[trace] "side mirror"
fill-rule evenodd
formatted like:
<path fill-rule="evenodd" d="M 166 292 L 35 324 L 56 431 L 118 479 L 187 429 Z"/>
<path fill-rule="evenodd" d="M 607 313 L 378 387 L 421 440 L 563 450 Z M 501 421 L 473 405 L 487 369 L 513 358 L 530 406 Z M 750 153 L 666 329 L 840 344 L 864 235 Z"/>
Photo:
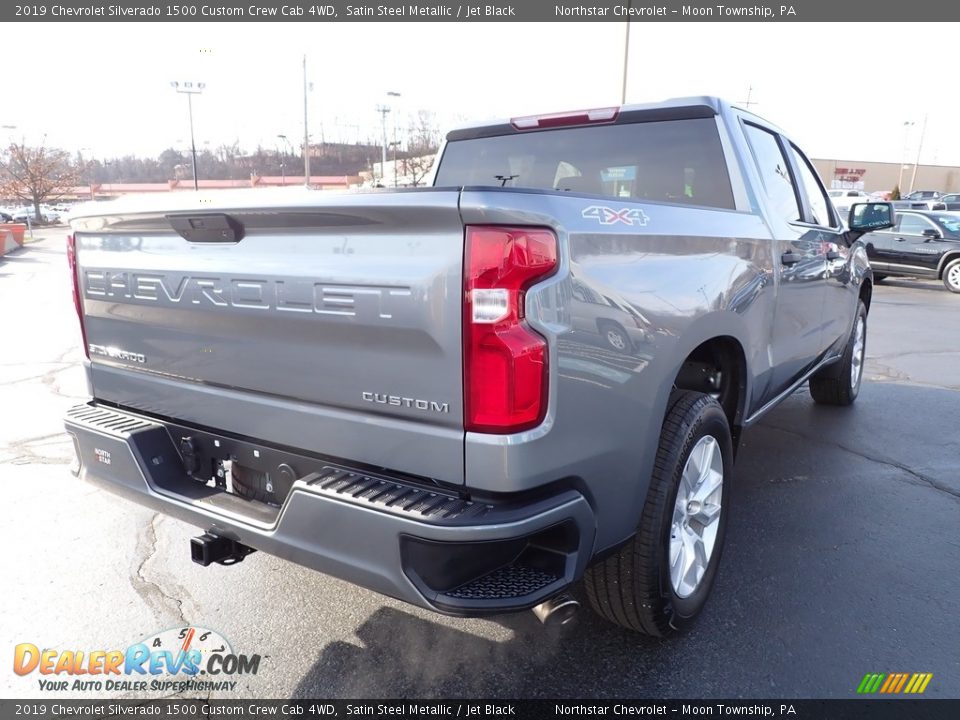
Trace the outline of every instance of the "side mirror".
<path fill-rule="evenodd" d="M 848 219 L 849 234 L 855 239 L 865 233 L 894 227 L 894 209 L 892 203 L 886 202 L 868 202 L 866 203 L 856 203 L 851 206 Z"/>
<path fill-rule="evenodd" d="M 922 235 L 929 240 L 933 240 L 942 238 L 940 232 L 933 228 L 930 228 L 923 230 Z"/>

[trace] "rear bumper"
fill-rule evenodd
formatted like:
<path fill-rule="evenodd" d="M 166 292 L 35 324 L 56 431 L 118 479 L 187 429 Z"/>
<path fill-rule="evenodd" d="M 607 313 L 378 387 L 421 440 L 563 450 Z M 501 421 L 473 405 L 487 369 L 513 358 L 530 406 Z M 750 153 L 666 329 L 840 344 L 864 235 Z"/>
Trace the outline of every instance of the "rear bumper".
<path fill-rule="evenodd" d="M 456 615 L 479 615 L 529 608 L 558 593 L 582 575 L 593 549 L 595 518 L 585 497 L 572 489 L 533 500 L 470 502 L 440 489 L 423 487 L 385 474 L 358 470 L 336 463 L 321 463 L 315 471 L 295 480 L 280 508 L 247 500 L 200 483 L 186 473 L 169 428 L 179 427 L 111 408 L 89 404 L 70 409 L 64 423 L 75 442 L 81 478 L 155 510 L 277 556 L 419 606 Z"/>

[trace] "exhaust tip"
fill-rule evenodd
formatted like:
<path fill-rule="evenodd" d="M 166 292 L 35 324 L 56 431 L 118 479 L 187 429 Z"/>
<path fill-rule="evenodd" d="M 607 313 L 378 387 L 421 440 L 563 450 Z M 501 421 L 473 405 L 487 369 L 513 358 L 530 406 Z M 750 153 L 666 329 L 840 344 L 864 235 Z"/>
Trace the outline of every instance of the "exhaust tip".
<path fill-rule="evenodd" d="M 566 625 L 573 621 L 579 611 L 580 603 L 568 594 L 564 593 L 549 599 L 533 608 L 533 612 L 544 626 L 555 627 Z"/>

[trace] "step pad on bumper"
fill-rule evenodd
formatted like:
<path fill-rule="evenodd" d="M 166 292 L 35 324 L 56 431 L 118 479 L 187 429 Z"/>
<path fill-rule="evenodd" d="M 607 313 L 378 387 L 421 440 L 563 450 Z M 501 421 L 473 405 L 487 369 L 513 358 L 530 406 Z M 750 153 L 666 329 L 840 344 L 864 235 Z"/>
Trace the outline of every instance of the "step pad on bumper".
<path fill-rule="evenodd" d="M 492 505 L 468 501 L 456 496 L 427 490 L 386 479 L 350 471 L 326 465 L 317 475 L 303 478 L 311 488 L 355 501 L 365 502 L 376 507 L 413 514 L 435 521 L 447 521 L 458 519 L 474 521 L 480 519 L 493 509 Z"/>
<path fill-rule="evenodd" d="M 501 569 L 446 593 L 450 597 L 473 600 L 490 600 L 514 598 L 530 595 L 561 579 L 562 575 L 533 568 L 512 565 Z"/>

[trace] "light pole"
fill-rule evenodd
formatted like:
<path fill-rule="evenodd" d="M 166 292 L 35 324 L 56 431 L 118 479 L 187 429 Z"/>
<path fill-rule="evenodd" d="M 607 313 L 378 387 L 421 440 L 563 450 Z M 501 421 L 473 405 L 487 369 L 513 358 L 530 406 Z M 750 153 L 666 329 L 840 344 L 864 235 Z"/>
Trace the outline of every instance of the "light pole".
<path fill-rule="evenodd" d="M 194 130 L 192 108 L 192 95 L 201 94 L 205 87 L 205 83 L 199 82 L 195 83 L 190 81 L 185 82 L 171 81 L 171 85 L 177 93 L 186 94 L 188 99 L 188 109 L 190 125 L 191 146 L 194 188 L 198 191 L 197 159 L 194 135 Z"/>
<path fill-rule="evenodd" d="M 386 120 L 386 116 L 391 110 L 390 106 L 382 105 L 376 105 L 376 111 L 381 114 L 382 132 L 382 152 L 381 175 L 381 182 L 383 181 L 385 170 L 385 166 L 387 159 L 387 143 Z"/>
<path fill-rule="evenodd" d="M 625 105 L 627 88 L 628 66 L 630 35 L 630 21 L 628 20 L 625 25 L 625 32 L 623 56 L 623 63 L 622 84 L 620 104 Z M 632 4 L 632 0 L 628 0 L 627 5 L 629 19 L 629 14 Z"/>
<path fill-rule="evenodd" d="M 903 188 L 902 184 L 904 164 L 906 160 L 908 140 L 910 127 L 916 124 L 912 121 L 903 121 L 904 139 L 903 150 L 901 158 L 900 169 L 897 188 L 901 193 Z"/>
<path fill-rule="evenodd" d="M 283 140 L 289 150 L 291 155 L 293 155 L 293 148 L 286 135 L 282 134 L 278 134 L 276 138 Z M 285 163 L 282 159 L 281 163 L 282 185 L 286 186 L 285 185 L 285 172 L 284 167 Z"/>
<path fill-rule="evenodd" d="M 916 179 L 919 162 L 926 129 L 928 116 L 925 113 L 918 145 L 917 152 L 910 183 L 910 188 L 909 192 L 912 193 L 914 189 L 914 184 Z"/>
<path fill-rule="evenodd" d="M 398 113 L 394 112 L 393 137 L 393 167 L 394 187 L 398 187 L 397 166 L 397 119 Z M 387 97 L 400 98 L 401 94 L 397 92 L 387 91 Z"/>

